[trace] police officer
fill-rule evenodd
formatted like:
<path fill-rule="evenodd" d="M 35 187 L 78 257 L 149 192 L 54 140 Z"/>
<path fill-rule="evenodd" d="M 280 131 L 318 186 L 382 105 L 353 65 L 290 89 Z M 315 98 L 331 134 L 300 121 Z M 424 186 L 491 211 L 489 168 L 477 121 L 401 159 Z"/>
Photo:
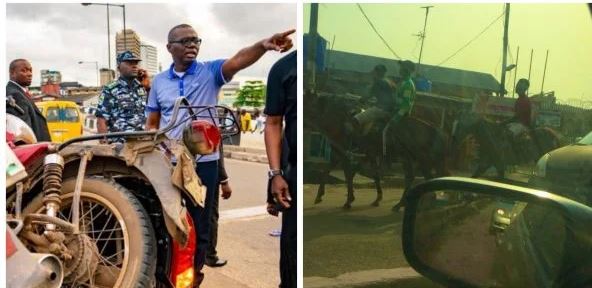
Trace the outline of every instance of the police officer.
<path fill-rule="evenodd" d="M 117 56 L 117 63 L 120 76 L 117 80 L 105 85 L 100 96 L 98 108 L 95 113 L 98 120 L 97 128 L 99 133 L 120 132 L 143 131 L 146 120 L 145 113 L 144 114 L 147 93 L 146 89 L 138 79 L 140 71 L 138 67 L 138 63 L 141 59 L 133 55 L 132 51 L 125 51 Z M 122 138 L 114 141 L 123 142 Z"/>

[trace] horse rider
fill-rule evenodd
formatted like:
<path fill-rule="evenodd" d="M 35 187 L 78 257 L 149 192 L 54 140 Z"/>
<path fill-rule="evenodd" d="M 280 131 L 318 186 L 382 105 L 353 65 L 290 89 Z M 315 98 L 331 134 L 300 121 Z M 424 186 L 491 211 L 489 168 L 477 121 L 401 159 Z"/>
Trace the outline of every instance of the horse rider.
<path fill-rule="evenodd" d="M 373 81 L 368 94 L 364 95 L 360 101 L 363 104 L 370 104 L 371 107 L 355 115 L 353 121 L 361 135 L 367 135 L 372 126 L 379 123 L 386 124 L 394 111 L 395 106 L 394 91 L 393 87 L 385 77 L 387 69 L 384 65 L 380 64 L 375 66 L 372 72 Z"/>
<path fill-rule="evenodd" d="M 510 123 L 508 124 L 508 128 L 512 133 L 515 139 L 526 133 L 526 135 L 530 136 L 539 151 L 541 150 L 539 146 L 538 140 L 534 132 L 534 128 L 532 124 L 532 103 L 527 95 L 527 91 L 529 87 L 530 83 L 527 79 L 521 78 L 516 85 L 516 91 L 519 96 L 515 103 L 514 110 L 515 111 L 514 116 L 510 119 Z"/>
<path fill-rule="evenodd" d="M 392 125 L 396 125 L 404 117 L 409 116 L 413 108 L 416 95 L 416 90 L 415 85 L 412 79 L 412 75 L 415 70 L 415 64 L 411 61 L 405 60 L 403 61 L 399 61 L 399 74 L 402 78 L 402 81 L 396 91 L 395 103 L 396 105 L 396 112 L 383 130 L 382 140 L 383 138 L 383 152 L 386 157 L 386 134 L 388 130 Z"/>

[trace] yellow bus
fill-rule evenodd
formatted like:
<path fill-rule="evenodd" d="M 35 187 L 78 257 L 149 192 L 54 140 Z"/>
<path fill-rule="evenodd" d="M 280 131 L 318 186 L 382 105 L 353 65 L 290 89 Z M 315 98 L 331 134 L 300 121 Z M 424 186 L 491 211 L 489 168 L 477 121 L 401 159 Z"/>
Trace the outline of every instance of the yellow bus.
<path fill-rule="evenodd" d="M 48 129 L 51 136 L 51 141 L 59 143 L 64 142 L 72 138 L 78 137 L 83 134 L 83 128 L 84 118 L 76 103 L 71 101 L 45 101 L 36 103 L 47 121 Z"/>

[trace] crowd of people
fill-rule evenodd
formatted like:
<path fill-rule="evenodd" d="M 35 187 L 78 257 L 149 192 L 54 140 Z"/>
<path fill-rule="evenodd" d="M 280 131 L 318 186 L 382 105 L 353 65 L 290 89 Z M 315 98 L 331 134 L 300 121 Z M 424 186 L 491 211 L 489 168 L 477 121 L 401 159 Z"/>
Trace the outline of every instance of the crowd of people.
<path fill-rule="evenodd" d="M 140 70 L 138 64 L 141 59 L 130 51 L 121 52 L 116 59 L 120 77 L 103 87 L 96 112 L 99 133 L 146 131 L 158 129 L 167 125 L 171 119 L 175 100 L 179 97 L 186 97 L 192 106 L 205 105 L 217 105 L 219 89 L 239 72 L 256 62 L 268 51 L 288 52 L 293 46 L 290 36 L 295 30 L 275 34 L 242 49 L 230 58 L 207 61 L 197 60 L 202 40 L 192 26 L 184 23 L 171 28 L 167 36 L 167 49 L 174 61 L 168 69 L 155 75 L 151 83 L 146 71 Z M 266 118 L 257 111 L 255 129 L 246 126 L 247 116 L 241 116 L 242 131 L 265 131 L 266 147 L 269 160 L 269 193 L 276 207 L 283 212 L 282 223 L 280 271 L 281 281 L 280 287 L 296 287 L 296 83 L 296 51 L 277 61 L 269 73 L 267 100 L 265 111 L 268 129 L 262 129 Z M 197 230 L 197 250 L 193 260 L 196 279 L 194 286 L 199 287 L 204 277 L 202 269 L 204 265 L 215 267 L 224 266 L 228 261 L 219 258 L 216 251 L 218 219 L 218 198 L 228 199 L 233 194 L 225 168 L 221 146 L 218 151 L 209 155 L 198 155 L 196 162 L 196 171 L 203 185 L 207 187 L 204 207 L 193 205 L 193 201 L 187 201 L 189 211 Z M 24 120 L 34 131 L 38 141 L 50 141 L 46 120 L 34 103 L 28 90 L 32 80 L 32 64 L 24 59 L 16 59 L 9 64 L 10 80 L 7 85 L 7 112 Z M 182 139 L 183 126 L 168 131 L 167 136 L 172 139 Z M 277 215 L 277 211 L 269 211 L 273 215 Z M 123 138 L 115 142 L 124 142 Z M 279 161 L 285 157 L 288 161 Z"/>

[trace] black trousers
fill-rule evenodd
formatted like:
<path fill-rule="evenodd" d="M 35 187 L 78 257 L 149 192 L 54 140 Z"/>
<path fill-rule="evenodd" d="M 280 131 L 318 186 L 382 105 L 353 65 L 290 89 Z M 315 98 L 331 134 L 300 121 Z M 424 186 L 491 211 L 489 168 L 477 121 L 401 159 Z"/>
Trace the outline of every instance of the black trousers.
<path fill-rule="evenodd" d="M 196 171 L 203 184 L 207 187 L 205 207 L 196 207 L 189 203 L 188 208 L 197 230 L 197 251 L 194 259 L 195 279 L 194 287 L 195 286 L 199 287 L 205 275 L 201 271 L 205 263 L 205 256 L 209 245 L 210 237 L 210 222 L 213 204 L 214 194 L 218 187 L 218 161 L 211 161 L 207 162 L 198 162 L 196 166 Z"/>
<path fill-rule="evenodd" d="M 280 243 L 280 275 L 281 281 L 280 288 L 297 288 L 297 209 L 297 172 L 296 165 L 287 168 L 285 178 L 288 184 L 290 196 L 292 200 L 290 208 L 287 209 L 282 212 L 282 227 Z"/>
<path fill-rule="evenodd" d="M 218 226 L 219 214 L 219 204 L 220 192 L 219 185 L 217 185 L 212 198 L 212 202 L 210 228 L 210 241 L 208 247 L 206 251 L 206 260 L 213 261 L 217 261 L 218 259 L 216 247 L 217 247 Z"/>

